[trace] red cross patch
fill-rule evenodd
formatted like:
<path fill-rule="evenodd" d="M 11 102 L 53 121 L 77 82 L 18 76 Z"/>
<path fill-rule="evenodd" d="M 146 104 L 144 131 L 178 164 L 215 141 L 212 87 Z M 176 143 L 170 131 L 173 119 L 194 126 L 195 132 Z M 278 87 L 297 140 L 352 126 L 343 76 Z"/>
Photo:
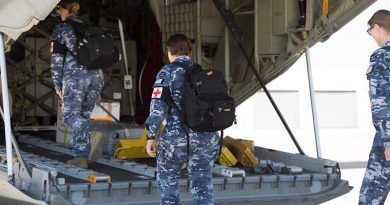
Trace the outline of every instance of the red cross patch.
<path fill-rule="evenodd" d="M 152 95 L 152 98 L 161 98 L 162 93 L 163 89 L 163 87 L 154 87 Z"/>

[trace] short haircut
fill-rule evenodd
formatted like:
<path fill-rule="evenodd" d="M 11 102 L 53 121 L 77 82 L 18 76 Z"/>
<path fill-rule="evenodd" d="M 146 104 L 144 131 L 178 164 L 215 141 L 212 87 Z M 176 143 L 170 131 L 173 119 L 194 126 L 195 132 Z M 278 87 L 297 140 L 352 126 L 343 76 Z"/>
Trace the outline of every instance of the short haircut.
<path fill-rule="evenodd" d="M 368 21 L 368 25 L 371 27 L 375 25 L 375 24 L 379 25 L 379 26 L 384 28 L 386 31 L 390 32 L 390 11 L 386 10 L 378 10 L 378 11 L 374 13 L 370 20 Z"/>
<path fill-rule="evenodd" d="M 181 55 L 189 55 L 192 49 L 191 43 L 189 39 L 186 35 L 182 34 L 175 34 L 171 36 L 170 36 L 166 42 L 166 46 L 168 50 L 169 51 L 170 51 L 172 55 L 178 56 Z"/>
<path fill-rule="evenodd" d="M 67 11 L 71 14 L 79 15 L 78 14 L 79 9 L 75 9 L 74 5 L 77 4 L 79 5 L 79 0 L 61 0 L 61 2 L 59 4 L 60 8 L 65 8 L 63 9 L 69 10 Z"/>

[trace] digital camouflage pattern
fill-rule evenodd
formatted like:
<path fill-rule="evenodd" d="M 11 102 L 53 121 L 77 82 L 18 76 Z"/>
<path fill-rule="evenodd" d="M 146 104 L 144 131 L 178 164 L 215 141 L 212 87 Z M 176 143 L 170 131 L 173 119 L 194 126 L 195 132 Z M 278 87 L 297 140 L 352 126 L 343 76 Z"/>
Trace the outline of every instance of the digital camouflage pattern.
<path fill-rule="evenodd" d="M 385 160 L 384 149 L 386 146 L 390 146 L 390 104 L 389 106 L 390 98 L 390 53 L 387 49 L 380 48 L 371 55 L 369 67 L 367 71 L 367 78 L 369 81 L 369 94 L 370 98 L 373 123 L 376 131 L 365 174 L 360 191 L 359 202 L 360 205 L 376 205 L 383 204 L 386 198 L 390 188 L 390 162 Z M 390 46 L 390 41 L 386 41 L 383 47 Z"/>
<path fill-rule="evenodd" d="M 363 180 L 362 185 L 360 192 L 359 203 L 361 205 L 383 205 L 386 199 L 386 197 L 389 191 L 390 185 L 389 181 L 390 171 L 389 161 L 386 161 L 384 154 L 384 149 L 382 148 L 376 147 L 371 150 L 367 167 Z"/>
<path fill-rule="evenodd" d="M 75 53 L 76 37 L 75 33 L 71 25 L 70 25 L 63 22 L 56 25 L 51 36 L 51 62 L 50 67 L 52 77 L 56 90 L 61 90 L 63 95 L 62 111 L 63 113 L 63 120 L 66 125 L 73 130 L 73 153 L 75 157 L 88 157 L 90 147 L 89 142 L 89 136 L 93 128 L 93 127 L 89 119 L 97 97 L 100 93 L 104 83 L 102 69 L 89 70 L 78 64 L 74 56 L 68 52 L 72 52 Z M 75 16 L 71 15 L 69 18 L 73 20 L 79 21 Z M 67 46 L 65 50 L 63 46 Z"/>
<path fill-rule="evenodd" d="M 148 133 L 148 139 L 155 139 L 161 123 L 166 120 L 165 128 L 157 140 L 157 180 L 160 193 L 160 201 L 162 205 L 171 204 L 181 204 L 178 186 L 178 181 L 180 177 L 183 164 L 187 163 L 187 165 L 193 201 L 195 205 L 208 205 L 214 204 L 213 196 L 212 173 L 212 169 L 214 162 L 218 156 L 220 139 L 216 132 L 195 132 L 188 128 L 189 138 L 189 149 L 187 152 L 187 140 L 186 133 L 183 123 L 180 121 L 178 109 L 182 108 L 180 104 L 182 97 L 181 90 L 184 85 L 185 70 L 173 64 L 168 64 L 162 68 L 157 75 L 153 90 L 149 116 L 145 122 Z M 187 56 L 178 56 L 175 61 L 185 63 L 190 66 L 193 64 L 191 59 Z M 173 102 L 177 105 L 172 105 Z"/>

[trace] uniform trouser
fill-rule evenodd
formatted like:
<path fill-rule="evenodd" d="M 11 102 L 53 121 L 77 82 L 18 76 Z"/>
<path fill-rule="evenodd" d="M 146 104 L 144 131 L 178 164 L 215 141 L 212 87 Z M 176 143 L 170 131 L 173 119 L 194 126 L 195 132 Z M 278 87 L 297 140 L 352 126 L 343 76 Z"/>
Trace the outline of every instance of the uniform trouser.
<path fill-rule="evenodd" d="M 102 89 L 104 83 L 103 80 L 103 76 L 99 74 L 89 75 L 90 76 L 76 77 L 70 78 L 64 81 L 63 86 L 63 105 L 62 109 L 63 115 L 63 120 L 66 125 L 73 130 L 73 155 L 76 157 L 88 157 L 90 148 L 89 136 L 93 128 L 89 118 L 94 107 L 97 96 L 99 95 Z"/>
<path fill-rule="evenodd" d="M 366 170 L 360 191 L 359 200 L 359 205 L 383 205 L 389 192 L 390 186 L 390 161 L 386 161 L 384 154 L 384 147 L 373 147 L 371 150 Z"/>
<path fill-rule="evenodd" d="M 212 172 L 213 165 L 218 155 L 220 147 L 219 142 L 219 137 L 217 134 L 191 133 L 189 138 L 190 144 L 190 151 L 188 157 L 187 150 L 187 141 L 186 137 L 182 137 L 176 140 L 161 138 L 158 143 L 157 168 L 157 180 L 160 193 L 160 203 L 163 205 L 176 205 L 181 204 L 178 186 L 178 181 L 180 178 L 182 165 L 188 161 L 187 167 L 190 183 L 192 197 L 194 205 L 209 205 L 214 204 L 213 195 Z"/>

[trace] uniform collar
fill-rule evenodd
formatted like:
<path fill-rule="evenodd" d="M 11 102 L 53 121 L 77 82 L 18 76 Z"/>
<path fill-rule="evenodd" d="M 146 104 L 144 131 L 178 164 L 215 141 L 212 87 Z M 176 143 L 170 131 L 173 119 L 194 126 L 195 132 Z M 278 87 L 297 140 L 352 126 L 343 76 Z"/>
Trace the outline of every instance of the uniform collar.
<path fill-rule="evenodd" d="M 77 18 L 75 15 L 71 14 L 70 17 L 69 15 L 67 19 L 74 20 L 78 19 Z"/>
<path fill-rule="evenodd" d="M 383 45 L 382 47 L 389 46 L 390 46 L 390 40 L 386 40 Z"/>
<path fill-rule="evenodd" d="M 173 61 L 176 62 L 189 63 L 189 61 L 191 65 L 192 63 L 192 61 L 190 57 L 185 55 L 180 55 L 182 56 L 179 56 Z"/>

